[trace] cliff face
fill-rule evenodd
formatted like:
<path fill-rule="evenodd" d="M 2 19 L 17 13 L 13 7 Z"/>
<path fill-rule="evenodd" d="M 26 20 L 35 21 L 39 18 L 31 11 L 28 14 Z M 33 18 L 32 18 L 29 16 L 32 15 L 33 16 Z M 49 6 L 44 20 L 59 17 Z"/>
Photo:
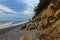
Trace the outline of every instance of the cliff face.
<path fill-rule="evenodd" d="M 38 39 L 41 40 L 60 40 L 60 0 L 40 0 L 40 2 L 37 7 L 36 9 L 35 7 L 35 13 L 36 13 L 32 20 L 30 22 L 32 23 L 29 23 L 25 25 L 24 25 L 22 29 L 25 28 L 27 30 L 32 30 L 37 29 L 35 30 L 39 31 L 36 37 L 40 38 Z"/>

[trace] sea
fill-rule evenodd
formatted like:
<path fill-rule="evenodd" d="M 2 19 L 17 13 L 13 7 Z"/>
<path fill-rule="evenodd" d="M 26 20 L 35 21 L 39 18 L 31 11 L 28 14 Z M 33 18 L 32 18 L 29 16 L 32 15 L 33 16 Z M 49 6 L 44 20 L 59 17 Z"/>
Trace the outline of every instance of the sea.
<path fill-rule="evenodd" d="M 0 29 L 11 27 L 18 25 L 25 23 L 25 21 L 0 21 Z"/>
<path fill-rule="evenodd" d="M 0 21 L 0 25 L 8 23 L 19 23 L 24 21 Z"/>

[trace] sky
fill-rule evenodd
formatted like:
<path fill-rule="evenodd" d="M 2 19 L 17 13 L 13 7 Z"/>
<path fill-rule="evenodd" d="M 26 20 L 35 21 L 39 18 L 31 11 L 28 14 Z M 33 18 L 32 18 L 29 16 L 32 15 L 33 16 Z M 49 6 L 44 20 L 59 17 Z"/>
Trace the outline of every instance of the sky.
<path fill-rule="evenodd" d="M 31 19 L 34 15 L 35 14 L 34 11 L 34 7 L 38 4 L 39 0 L 0 0 L 0 20 L 26 20 Z"/>

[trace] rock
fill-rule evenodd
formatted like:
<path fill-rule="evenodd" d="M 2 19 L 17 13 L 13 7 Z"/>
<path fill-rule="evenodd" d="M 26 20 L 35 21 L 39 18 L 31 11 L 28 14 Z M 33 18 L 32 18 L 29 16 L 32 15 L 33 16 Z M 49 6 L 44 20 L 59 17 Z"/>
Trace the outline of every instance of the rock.
<path fill-rule="evenodd" d="M 20 40 L 33 40 L 33 37 L 31 36 L 22 36 L 21 35 Z"/>

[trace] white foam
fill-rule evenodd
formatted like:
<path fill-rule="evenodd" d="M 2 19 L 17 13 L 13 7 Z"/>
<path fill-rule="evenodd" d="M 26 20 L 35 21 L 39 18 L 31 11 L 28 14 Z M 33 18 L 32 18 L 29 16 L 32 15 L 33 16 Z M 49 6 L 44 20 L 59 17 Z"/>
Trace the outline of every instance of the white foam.
<path fill-rule="evenodd" d="M 14 23 L 15 22 L 11 22 L 4 24 L 0 25 L 0 29 L 11 27 L 19 25 L 26 23 L 26 22 Z"/>

